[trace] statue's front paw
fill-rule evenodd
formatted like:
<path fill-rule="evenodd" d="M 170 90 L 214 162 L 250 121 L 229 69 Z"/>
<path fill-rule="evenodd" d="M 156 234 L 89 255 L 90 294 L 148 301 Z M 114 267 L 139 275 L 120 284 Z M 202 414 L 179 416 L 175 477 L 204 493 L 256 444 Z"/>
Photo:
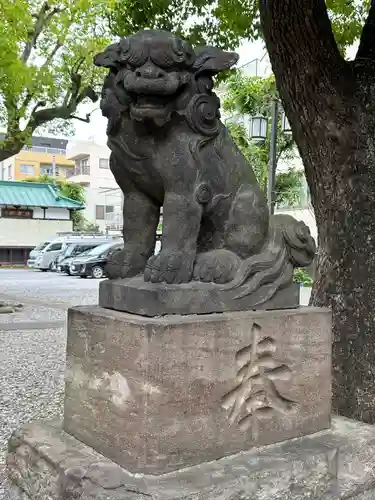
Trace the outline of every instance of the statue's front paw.
<path fill-rule="evenodd" d="M 195 255 L 182 252 L 174 252 L 163 250 L 158 255 L 150 257 L 147 263 L 144 275 L 145 281 L 158 282 L 164 282 L 171 284 L 185 283 L 191 280 Z"/>
<path fill-rule="evenodd" d="M 123 249 L 124 250 L 118 250 L 113 253 L 105 267 L 105 272 L 106 276 L 110 279 L 124 278 L 128 277 L 132 277 L 138 274 L 143 270 L 144 266 L 139 265 L 135 265 L 131 263 L 131 255 Z"/>

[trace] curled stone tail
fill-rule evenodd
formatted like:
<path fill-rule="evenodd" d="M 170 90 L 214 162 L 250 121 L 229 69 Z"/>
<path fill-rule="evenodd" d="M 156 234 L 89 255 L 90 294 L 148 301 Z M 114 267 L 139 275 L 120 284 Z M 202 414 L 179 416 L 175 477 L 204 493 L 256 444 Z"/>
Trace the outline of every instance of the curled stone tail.
<path fill-rule="evenodd" d="M 236 296 L 235 299 L 239 299 L 249 295 L 253 293 L 259 289 L 263 285 L 273 283 L 276 285 L 278 278 L 282 275 L 284 270 L 287 265 L 287 253 L 285 249 L 283 249 L 276 260 L 272 266 L 265 270 L 256 273 L 249 281 L 245 283 L 244 288 L 241 293 Z M 272 297 L 279 287 L 276 287 L 271 295 Z"/>
<path fill-rule="evenodd" d="M 267 290 L 261 302 L 271 299 L 278 290 L 291 284 L 293 279 L 293 271 L 295 267 L 305 267 L 311 264 L 315 254 L 316 246 L 307 226 L 302 222 L 297 221 L 288 215 L 276 215 L 271 220 L 269 235 L 266 243 L 259 254 L 254 255 L 244 260 L 238 269 L 234 279 L 221 289 L 232 290 L 242 287 L 235 299 L 240 299 L 258 291 L 263 285 L 267 285 Z"/>

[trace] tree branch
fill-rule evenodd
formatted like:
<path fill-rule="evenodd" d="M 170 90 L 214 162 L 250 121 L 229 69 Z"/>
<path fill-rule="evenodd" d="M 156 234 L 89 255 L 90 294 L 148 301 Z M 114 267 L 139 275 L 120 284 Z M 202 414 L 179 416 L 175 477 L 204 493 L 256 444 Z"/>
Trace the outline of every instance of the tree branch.
<path fill-rule="evenodd" d="M 69 119 L 73 118 L 88 122 L 89 120 L 73 116 L 79 105 L 87 96 L 92 102 L 96 102 L 98 98 L 96 94 L 91 87 L 86 87 L 80 93 L 78 88 L 74 93 L 69 90 L 70 96 L 67 106 L 64 103 L 60 106 L 56 106 L 39 110 L 36 107 L 31 114 L 27 128 L 29 128 L 33 131 L 38 127 L 43 124 L 57 118 L 64 119 Z"/>
<path fill-rule="evenodd" d="M 31 115 L 35 114 L 38 109 L 38 108 L 42 107 L 46 105 L 46 102 L 44 101 L 38 101 L 35 105 L 31 113 Z"/>
<path fill-rule="evenodd" d="M 45 61 L 41 67 L 41 69 L 48 67 L 52 62 L 55 56 L 58 51 L 63 45 L 63 43 L 59 40 L 58 39 L 53 49 L 49 55 L 47 57 Z"/>
<path fill-rule="evenodd" d="M 370 8 L 366 22 L 362 31 L 359 47 L 356 55 L 356 59 L 369 59 L 375 62 L 375 0 L 372 0 Z"/>
<path fill-rule="evenodd" d="M 29 33 L 29 39 L 24 48 L 21 59 L 25 64 L 27 62 L 31 54 L 32 49 L 36 47 L 36 43 L 44 28 L 48 23 L 52 17 L 56 14 L 60 12 L 60 8 L 56 7 L 48 14 L 46 13 L 51 9 L 47 1 L 42 6 L 39 12 L 36 16 L 36 20 L 33 31 Z"/>
<path fill-rule="evenodd" d="M 86 123 L 90 123 L 90 119 L 91 113 L 87 113 L 89 114 L 86 114 L 86 118 L 79 117 L 74 115 L 70 115 L 69 118 L 78 120 L 79 121 Z"/>

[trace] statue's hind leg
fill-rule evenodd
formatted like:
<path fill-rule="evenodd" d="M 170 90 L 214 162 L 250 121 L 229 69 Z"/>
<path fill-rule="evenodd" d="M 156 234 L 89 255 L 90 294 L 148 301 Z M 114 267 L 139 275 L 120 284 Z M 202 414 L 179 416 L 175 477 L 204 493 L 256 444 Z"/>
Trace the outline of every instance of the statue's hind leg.
<path fill-rule="evenodd" d="M 212 282 L 220 284 L 229 282 L 233 279 L 238 268 L 241 263 L 241 259 L 234 253 L 228 250 L 222 249 L 217 249 L 199 254 L 196 257 L 193 276 L 195 280 L 206 282 Z"/>
<path fill-rule="evenodd" d="M 193 275 L 195 280 L 199 280 L 205 282 L 212 282 L 220 284 L 228 283 L 233 280 L 243 260 L 260 251 L 268 235 L 268 210 L 266 204 L 254 189 L 254 186 L 242 186 L 234 199 L 229 211 L 228 218 L 225 225 L 224 237 L 220 247 L 207 252 L 201 253 L 196 256 Z"/>
<path fill-rule="evenodd" d="M 269 214 L 266 202 L 261 192 L 253 186 L 243 185 L 239 190 L 232 204 L 225 233 L 224 248 L 233 252 L 243 260 L 261 251 L 269 232 Z"/>

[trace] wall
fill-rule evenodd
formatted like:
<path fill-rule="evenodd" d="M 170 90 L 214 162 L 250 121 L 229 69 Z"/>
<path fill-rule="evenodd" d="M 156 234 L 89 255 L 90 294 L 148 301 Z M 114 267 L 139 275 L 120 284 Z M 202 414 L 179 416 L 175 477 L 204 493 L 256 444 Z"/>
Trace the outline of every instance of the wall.
<path fill-rule="evenodd" d="M 121 212 L 121 192 L 117 186 L 112 191 L 108 191 L 98 188 L 85 188 L 85 200 L 86 208 L 83 213 L 84 217 L 89 221 L 98 225 L 103 232 L 106 228 L 106 223 L 104 219 L 96 219 L 96 205 L 109 206 L 114 206 L 114 213 Z"/>
<path fill-rule="evenodd" d="M 70 177 L 69 182 L 89 183 L 91 188 L 99 189 L 100 188 L 117 188 L 117 184 L 109 168 L 99 168 L 100 159 L 105 159 L 109 160 L 110 152 L 109 148 L 107 146 L 95 143 L 92 141 L 73 141 L 68 143 L 67 156 L 69 159 L 73 160 L 85 157 L 89 157 L 90 175 L 82 175 Z"/>
<path fill-rule="evenodd" d="M 72 221 L 68 220 L 48 220 L 26 219 L 16 219 L 0 218 L 0 247 L 33 247 L 46 240 L 54 236 L 57 232 L 68 231 L 72 231 Z"/>
<path fill-rule="evenodd" d="M 14 179 L 15 165 L 15 158 L 14 156 L 5 160 L 1 163 L 0 180 L 9 180 Z"/>
<path fill-rule="evenodd" d="M 59 171 L 60 177 L 65 177 L 67 168 L 74 168 L 74 162 L 59 154 L 39 153 L 30 151 L 20 151 L 14 158 L 14 165 L 11 179 L 20 181 L 29 179 L 31 177 L 40 175 L 40 165 L 45 164 L 52 165 L 53 160 L 53 156 L 55 156 L 56 166 L 61 166 L 62 167 Z M 34 168 L 34 175 L 29 175 L 21 173 L 20 168 L 20 164 L 32 165 Z M 5 165 L 11 165 L 11 159 L 5 160 Z"/>

